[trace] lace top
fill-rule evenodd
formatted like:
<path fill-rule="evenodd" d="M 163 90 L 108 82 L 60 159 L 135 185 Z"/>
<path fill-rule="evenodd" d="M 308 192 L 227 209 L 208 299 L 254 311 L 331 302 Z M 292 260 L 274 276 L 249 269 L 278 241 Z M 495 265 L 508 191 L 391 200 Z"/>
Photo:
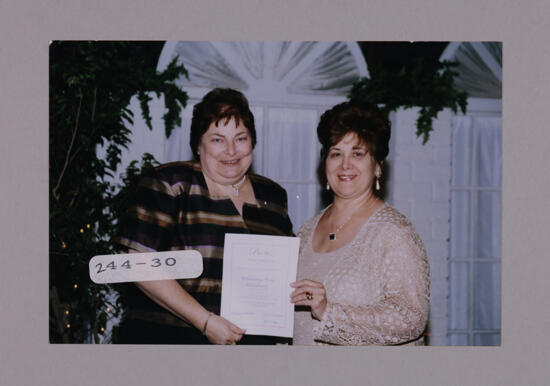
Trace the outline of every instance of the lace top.
<path fill-rule="evenodd" d="M 384 204 L 363 224 L 353 241 L 330 253 L 315 253 L 312 248 L 312 237 L 323 211 L 307 221 L 298 232 L 301 241 L 297 280 L 308 278 L 323 283 L 326 289 L 327 306 L 321 321 L 312 318 L 309 307 L 296 307 L 294 331 L 294 344 L 302 345 L 325 344 L 348 345 L 389 345 L 402 344 L 423 345 L 423 331 L 427 322 L 429 307 L 429 267 L 423 243 L 407 218 L 388 204 Z"/>

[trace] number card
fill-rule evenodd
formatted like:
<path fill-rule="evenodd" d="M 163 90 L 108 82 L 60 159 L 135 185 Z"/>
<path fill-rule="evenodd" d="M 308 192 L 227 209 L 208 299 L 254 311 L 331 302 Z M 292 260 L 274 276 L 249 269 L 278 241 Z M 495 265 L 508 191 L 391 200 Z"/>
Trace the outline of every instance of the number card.
<path fill-rule="evenodd" d="M 203 272 L 202 256 L 197 250 L 182 250 L 178 251 L 140 253 L 102 255 L 94 256 L 89 263 L 89 271 L 91 280 L 98 284 L 143 281 L 196 278 Z"/>

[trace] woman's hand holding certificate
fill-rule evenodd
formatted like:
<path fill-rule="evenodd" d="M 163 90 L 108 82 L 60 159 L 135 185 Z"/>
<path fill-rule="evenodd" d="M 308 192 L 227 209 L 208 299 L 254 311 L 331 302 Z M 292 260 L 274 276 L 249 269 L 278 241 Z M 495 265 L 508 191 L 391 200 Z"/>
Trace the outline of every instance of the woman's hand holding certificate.
<path fill-rule="evenodd" d="M 241 328 L 246 329 L 247 334 L 256 335 L 267 335 L 285 337 L 293 337 L 294 307 L 288 300 L 292 289 L 289 284 L 296 280 L 297 261 L 299 246 L 299 239 L 295 237 L 288 237 L 242 234 L 226 234 L 224 249 L 222 290 L 221 315 Z"/>

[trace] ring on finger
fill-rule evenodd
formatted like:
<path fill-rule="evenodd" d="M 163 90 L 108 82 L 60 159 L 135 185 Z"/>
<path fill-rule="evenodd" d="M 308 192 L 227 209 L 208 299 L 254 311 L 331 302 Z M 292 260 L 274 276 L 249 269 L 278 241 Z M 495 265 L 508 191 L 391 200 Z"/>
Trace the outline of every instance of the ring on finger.
<path fill-rule="evenodd" d="M 313 300 L 313 294 L 309 292 L 306 292 L 306 299 L 309 300 Z"/>

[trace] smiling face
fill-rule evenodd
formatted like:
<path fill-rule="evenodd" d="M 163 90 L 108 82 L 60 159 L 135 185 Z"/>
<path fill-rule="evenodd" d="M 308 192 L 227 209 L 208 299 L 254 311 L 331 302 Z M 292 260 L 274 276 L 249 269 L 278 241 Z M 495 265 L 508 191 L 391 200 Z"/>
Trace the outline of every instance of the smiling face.
<path fill-rule="evenodd" d="M 236 120 L 232 118 L 228 121 L 221 119 L 216 127 L 215 121 L 211 123 L 207 130 L 200 139 L 198 150 L 202 170 L 205 175 L 217 183 L 224 185 L 234 184 L 240 181 L 249 168 L 252 162 L 252 150 L 253 152 L 252 140 L 248 129 L 240 122 L 237 125 Z"/>
<path fill-rule="evenodd" d="M 348 133 L 337 143 L 329 149 L 325 164 L 327 180 L 336 197 L 343 198 L 357 198 L 368 195 L 372 193 L 372 186 L 375 176 L 375 171 L 377 166 L 373 156 L 369 153 L 365 144 L 361 142 L 355 133 Z"/>

